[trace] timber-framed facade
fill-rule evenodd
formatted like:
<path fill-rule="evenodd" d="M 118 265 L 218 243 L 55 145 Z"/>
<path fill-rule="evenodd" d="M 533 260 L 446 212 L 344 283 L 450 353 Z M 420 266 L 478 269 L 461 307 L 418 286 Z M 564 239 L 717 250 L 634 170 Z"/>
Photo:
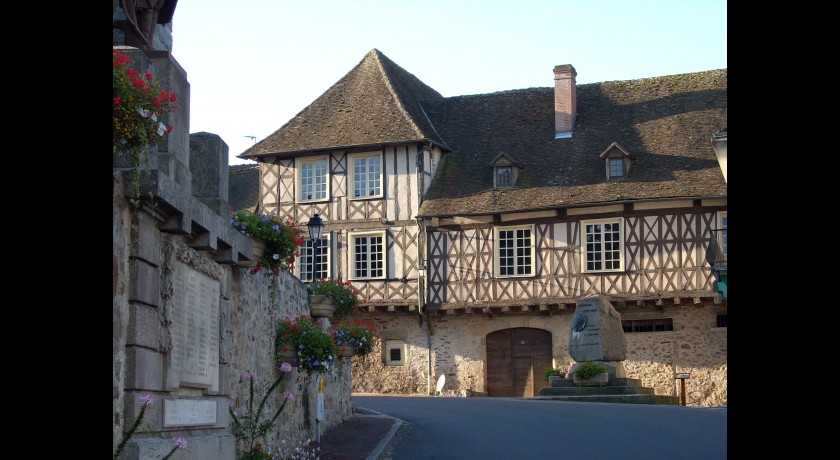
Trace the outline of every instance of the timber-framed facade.
<path fill-rule="evenodd" d="M 542 377 L 546 367 L 569 368 L 568 339 L 570 320 L 579 298 L 593 293 L 606 296 L 622 316 L 628 344 L 627 373 L 663 394 L 676 395 L 675 372 L 690 372 L 688 405 L 726 406 L 726 297 L 718 288 L 721 231 L 725 242 L 726 181 L 709 140 L 726 125 L 726 70 L 576 86 L 576 71 L 570 64 L 554 67 L 554 87 L 445 98 L 374 49 L 341 80 L 277 131 L 238 156 L 260 162 L 260 208 L 305 222 L 316 213 L 326 222 L 324 251 L 302 251 L 296 274 L 305 280 L 314 273 L 350 281 L 365 297 L 360 313 L 379 324 L 381 352 L 353 358 L 353 390 L 357 392 L 434 394 L 436 379 L 445 374 L 444 394 L 529 397 L 548 384 Z M 709 259 L 710 248 L 717 250 L 714 264 Z"/>

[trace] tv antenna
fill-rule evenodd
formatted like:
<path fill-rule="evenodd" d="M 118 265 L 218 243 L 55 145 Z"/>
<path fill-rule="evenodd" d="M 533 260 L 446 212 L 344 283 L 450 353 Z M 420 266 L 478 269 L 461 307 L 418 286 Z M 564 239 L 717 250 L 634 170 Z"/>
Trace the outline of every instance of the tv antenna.
<path fill-rule="evenodd" d="M 255 144 L 256 140 L 256 136 L 252 136 L 246 135 L 243 137 L 250 138 Z"/>

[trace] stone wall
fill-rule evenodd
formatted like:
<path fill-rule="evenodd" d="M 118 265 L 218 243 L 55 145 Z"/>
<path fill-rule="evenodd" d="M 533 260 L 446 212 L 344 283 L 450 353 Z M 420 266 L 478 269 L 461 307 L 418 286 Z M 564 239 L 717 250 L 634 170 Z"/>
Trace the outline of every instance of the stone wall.
<path fill-rule="evenodd" d="M 272 288 L 268 276 L 249 274 L 249 269 L 240 265 L 252 251 L 250 239 L 231 229 L 227 203 L 227 145 L 214 134 L 188 135 L 189 105 L 187 75 L 166 51 L 144 52 L 131 48 L 122 48 L 140 70 L 148 68 L 167 85 L 185 93 L 178 115 L 167 120 L 175 126 L 173 133 L 146 153 L 141 183 L 141 204 L 135 208 L 125 198 L 131 190 L 123 158 L 114 156 L 113 182 L 113 448 L 117 447 L 124 433 L 141 412 L 140 397 L 149 394 L 155 402 L 145 410 L 143 421 L 119 457 L 125 460 L 161 458 L 172 448 L 175 435 L 185 437 L 189 447 L 176 455 L 181 460 L 235 460 L 237 444 L 232 434 L 229 406 L 242 415 L 247 403 L 249 384 L 246 373 L 256 372 L 258 386 L 267 387 L 279 374 L 273 353 L 276 320 L 308 313 L 306 285 L 286 271 L 278 278 L 276 301 L 268 294 Z M 268 447 L 298 446 L 352 415 L 350 395 L 351 370 L 349 364 L 341 363 L 324 376 L 324 421 L 316 421 L 317 388 L 313 377 L 294 368 L 267 403 L 266 414 L 281 406 L 284 389 L 296 395 L 286 403 L 276 429 L 267 436 Z M 189 168 L 192 163 L 213 167 Z M 187 150 L 196 148 L 196 156 Z"/>
<path fill-rule="evenodd" d="M 381 341 L 369 356 L 352 358 L 354 376 L 352 391 L 363 393 L 434 394 L 437 378 L 442 374 L 446 375 L 444 395 L 480 395 L 486 393 L 486 335 L 507 328 L 530 327 L 552 332 L 552 351 L 555 367 L 569 368 L 574 361 L 569 354 L 568 340 L 574 309 L 553 316 L 507 317 L 466 316 L 433 318 L 431 341 L 431 374 L 427 349 L 426 323 L 421 327 L 415 317 L 401 317 L 386 319 L 371 319 L 386 336 L 395 331 L 407 341 L 409 355 L 406 366 L 385 367 Z M 638 333 L 625 333 L 627 344 L 627 359 L 624 364 L 628 377 L 641 379 L 643 385 L 655 389 L 656 394 L 679 396 L 679 381 L 674 379 L 675 372 L 691 372 L 691 377 L 686 382 L 686 404 L 690 406 L 726 407 L 727 403 L 727 329 L 715 327 L 716 314 L 721 313 L 723 307 L 711 303 L 688 306 L 671 306 L 646 310 L 628 308 L 620 312 L 622 319 L 673 318 L 674 331 Z M 537 377 L 541 378 L 543 370 L 539 370 Z"/>

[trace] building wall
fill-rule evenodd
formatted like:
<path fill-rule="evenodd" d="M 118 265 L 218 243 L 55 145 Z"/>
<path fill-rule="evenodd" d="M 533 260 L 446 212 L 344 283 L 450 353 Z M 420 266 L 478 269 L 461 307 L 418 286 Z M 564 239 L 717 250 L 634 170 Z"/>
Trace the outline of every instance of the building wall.
<path fill-rule="evenodd" d="M 378 318 L 374 319 L 384 338 L 404 338 L 408 345 L 407 366 L 385 367 L 381 340 L 374 352 L 365 357 L 353 357 L 353 393 L 434 394 L 436 381 L 441 374 L 445 375 L 444 394 L 457 396 L 480 395 L 486 392 L 486 335 L 502 329 L 526 327 L 548 330 L 552 333 L 552 351 L 555 367 L 567 369 L 574 363 L 568 352 L 570 322 L 574 312 L 573 308 L 548 316 L 496 316 L 491 319 L 482 314 L 432 317 L 431 354 L 431 373 L 427 348 L 426 323 L 418 327 L 418 320 L 412 317 Z M 692 406 L 727 406 L 727 367 L 726 328 L 715 328 L 716 315 L 725 311 L 721 305 L 707 304 L 644 309 L 629 308 L 620 312 L 622 319 L 673 318 L 674 331 L 638 333 L 624 333 L 627 340 L 627 358 L 624 363 L 628 377 L 641 379 L 643 386 L 655 388 L 656 394 L 678 396 L 679 386 L 674 377 L 675 372 L 691 372 L 691 377 L 686 382 L 686 404 Z M 538 369 L 537 375 L 542 376 L 544 369 Z"/>
<path fill-rule="evenodd" d="M 716 227 L 716 209 L 691 208 L 684 210 L 647 210 L 648 215 L 638 214 L 624 216 L 619 212 L 593 213 L 601 209 L 594 207 L 579 219 L 526 221 L 513 222 L 495 226 L 488 224 L 454 230 L 433 227 L 428 237 L 429 283 L 428 304 L 439 306 L 473 304 L 480 306 L 527 301 L 575 302 L 580 297 L 591 294 L 600 294 L 635 300 L 663 296 L 711 296 L 714 278 L 704 255 L 712 229 Z M 587 273 L 582 270 L 583 220 L 621 218 L 623 223 L 623 262 L 622 271 Z M 533 263 L 534 277 L 497 277 L 494 248 L 496 244 L 494 229 L 533 224 L 534 257 Z"/>
<path fill-rule="evenodd" d="M 179 110 L 187 112 L 169 120 L 175 127 L 172 137 L 149 149 L 141 176 L 141 205 L 134 207 L 126 198 L 132 189 L 124 159 L 114 155 L 113 227 L 113 450 L 141 411 L 140 396 L 151 394 L 155 402 L 145 410 L 143 421 L 120 455 L 123 460 L 159 458 L 171 449 L 174 436 L 184 436 L 189 447 L 175 455 L 182 460 L 234 460 L 237 453 L 228 408 L 242 412 L 248 398 L 248 372 L 256 372 L 258 386 L 263 388 L 279 375 L 274 346 L 276 320 L 308 312 L 306 287 L 298 278 L 284 271 L 278 279 L 276 301 L 268 294 L 272 288 L 269 277 L 249 274 L 249 268 L 238 265 L 240 254 L 251 254 L 251 240 L 231 228 L 223 185 L 228 172 L 225 161 L 217 168 L 190 168 L 190 145 L 200 145 L 197 162 L 204 165 L 227 158 L 227 146 L 216 135 L 188 136 L 188 97 Z M 351 416 L 349 365 L 340 364 L 324 376 L 324 420 L 316 424 L 317 389 L 314 378 L 296 369 L 289 373 L 265 406 L 268 413 L 282 405 L 282 391 L 291 390 L 296 397 L 286 403 L 275 430 L 267 435 L 268 446 L 301 444 Z M 186 74 L 168 53 L 123 49 L 140 69 L 153 68 L 162 82 L 177 81 L 175 87 L 187 88 Z M 192 369 L 194 348 L 201 358 L 196 371 Z M 191 184 L 196 184 L 201 197 L 191 194 Z"/>

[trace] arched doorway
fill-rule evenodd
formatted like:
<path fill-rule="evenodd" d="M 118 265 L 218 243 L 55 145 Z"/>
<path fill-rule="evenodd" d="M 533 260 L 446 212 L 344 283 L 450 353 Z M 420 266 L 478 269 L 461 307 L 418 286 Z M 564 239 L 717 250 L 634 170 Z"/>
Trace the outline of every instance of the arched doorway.
<path fill-rule="evenodd" d="M 504 397 L 527 397 L 537 395 L 540 388 L 549 386 L 544 377 L 545 370 L 552 367 L 551 340 L 551 332 L 533 328 L 512 328 L 494 332 L 487 335 L 486 341 L 487 363 L 487 390 L 488 396 Z"/>

